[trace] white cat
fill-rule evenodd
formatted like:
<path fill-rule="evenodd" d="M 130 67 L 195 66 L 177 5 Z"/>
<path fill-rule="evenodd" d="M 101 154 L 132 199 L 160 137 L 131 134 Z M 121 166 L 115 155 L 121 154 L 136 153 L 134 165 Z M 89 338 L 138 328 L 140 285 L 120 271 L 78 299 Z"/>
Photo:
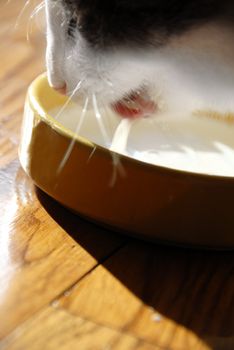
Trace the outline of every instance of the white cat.
<path fill-rule="evenodd" d="M 188 0 L 138 0 L 134 1 L 126 0 L 46 0 L 47 30 L 47 66 L 49 82 L 54 88 L 72 95 L 74 99 L 81 95 L 88 96 L 94 103 L 111 105 L 122 116 L 142 116 L 153 111 L 161 115 L 183 117 L 201 111 L 214 111 L 221 114 L 234 113 L 234 7 L 230 1 L 210 0 L 196 0 L 196 2 Z"/>

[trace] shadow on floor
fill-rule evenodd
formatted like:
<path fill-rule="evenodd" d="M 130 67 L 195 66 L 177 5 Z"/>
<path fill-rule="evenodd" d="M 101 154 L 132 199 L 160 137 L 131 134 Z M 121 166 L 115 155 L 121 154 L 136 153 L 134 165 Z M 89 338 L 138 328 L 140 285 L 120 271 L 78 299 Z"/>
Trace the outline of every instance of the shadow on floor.
<path fill-rule="evenodd" d="M 195 333 L 215 350 L 234 350 L 234 252 L 226 252 L 203 251 L 171 247 L 149 243 L 112 233 L 82 219 L 68 211 L 41 191 L 37 189 L 37 196 L 43 206 L 55 221 L 82 247 L 98 260 L 99 252 L 99 246 L 106 235 L 110 235 L 115 239 L 120 239 L 119 250 L 102 263 L 117 279 L 146 304 L 150 306 L 166 317 L 171 319 Z M 143 274 L 145 278 L 138 278 Z M 94 240 L 98 244 L 93 244 Z"/>

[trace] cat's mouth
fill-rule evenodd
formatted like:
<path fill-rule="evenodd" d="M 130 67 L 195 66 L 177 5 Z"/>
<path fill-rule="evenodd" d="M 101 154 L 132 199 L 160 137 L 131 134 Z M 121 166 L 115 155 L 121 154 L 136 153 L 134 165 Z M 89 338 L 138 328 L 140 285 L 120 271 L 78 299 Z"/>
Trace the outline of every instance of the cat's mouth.
<path fill-rule="evenodd" d="M 157 107 L 156 103 L 151 99 L 148 93 L 144 90 L 142 91 L 132 92 L 128 95 L 112 104 L 112 108 L 122 117 L 127 118 L 137 118 L 146 117 L 150 115 L 156 111 Z"/>

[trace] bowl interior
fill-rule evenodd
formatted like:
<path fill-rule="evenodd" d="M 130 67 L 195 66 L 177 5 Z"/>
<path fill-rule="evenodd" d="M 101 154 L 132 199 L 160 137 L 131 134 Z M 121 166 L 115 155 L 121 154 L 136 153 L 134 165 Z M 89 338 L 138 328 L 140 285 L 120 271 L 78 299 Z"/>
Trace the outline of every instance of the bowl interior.
<path fill-rule="evenodd" d="M 49 87 L 44 76 L 42 85 L 38 84 L 33 93 L 35 98 L 46 117 L 59 126 L 63 132 L 80 136 L 96 144 L 119 153 L 138 160 L 143 164 L 147 163 L 172 169 L 190 172 L 198 174 L 230 177 L 234 177 L 234 123 L 229 123 L 200 115 L 186 119 L 166 118 L 155 115 L 147 118 L 135 120 L 120 119 L 111 109 L 98 102 L 94 106 L 92 101 L 82 99 L 77 103 L 72 102 Z"/>

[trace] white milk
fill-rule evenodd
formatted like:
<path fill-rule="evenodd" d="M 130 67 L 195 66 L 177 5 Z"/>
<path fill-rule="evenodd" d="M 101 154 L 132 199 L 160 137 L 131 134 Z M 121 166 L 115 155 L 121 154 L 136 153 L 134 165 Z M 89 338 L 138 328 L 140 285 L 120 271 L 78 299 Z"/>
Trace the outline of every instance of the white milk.
<path fill-rule="evenodd" d="M 106 147 L 117 152 L 142 161 L 148 163 L 164 166 L 171 168 L 201 173 L 225 176 L 234 176 L 234 125 L 220 121 L 216 121 L 200 117 L 193 117 L 187 120 L 175 119 L 167 119 L 152 117 L 136 120 L 121 119 L 109 109 L 100 110 L 101 118 L 96 118 L 93 110 L 87 110 L 82 124 L 77 131 L 77 127 L 82 109 L 75 105 L 70 105 L 59 114 L 61 107 L 50 111 L 50 114 L 66 127 L 86 138 L 98 144 Z"/>

